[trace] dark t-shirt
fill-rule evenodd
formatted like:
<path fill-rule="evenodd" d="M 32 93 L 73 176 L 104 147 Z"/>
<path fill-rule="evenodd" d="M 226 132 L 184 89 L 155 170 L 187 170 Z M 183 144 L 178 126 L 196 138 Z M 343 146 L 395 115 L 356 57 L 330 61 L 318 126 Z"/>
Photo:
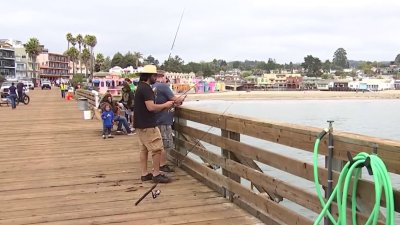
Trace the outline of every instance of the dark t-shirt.
<path fill-rule="evenodd" d="M 14 95 L 18 94 L 16 92 L 16 87 L 14 86 L 10 86 L 9 89 L 10 94 L 16 94 Z"/>
<path fill-rule="evenodd" d="M 143 129 L 144 128 L 151 128 L 156 127 L 156 120 L 155 113 L 148 110 L 145 104 L 145 101 L 150 101 L 148 100 L 154 101 L 155 99 L 154 93 L 150 85 L 144 82 L 139 82 L 136 92 L 134 100 L 135 104 L 134 111 L 134 127 Z"/>
<path fill-rule="evenodd" d="M 158 82 L 153 85 L 153 89 L 155 94 L 155 100 L 156 104 L 162 104 L 166 102 L 171 100 L 174 96 L 173 92 L 172 91 L 167 84 Z M 173 113 L 168 110 L 163 110 L 161 111 L 156 113 L 157 126 L 158 125 L 172 125 L 173 123 Z"/>
<path fill-rule="evenodd" d="M 22 92 L 23 90 L 24 84 L 20 82 L 20 83 L 17 84 L 17 90 L 18 92 Z"/>

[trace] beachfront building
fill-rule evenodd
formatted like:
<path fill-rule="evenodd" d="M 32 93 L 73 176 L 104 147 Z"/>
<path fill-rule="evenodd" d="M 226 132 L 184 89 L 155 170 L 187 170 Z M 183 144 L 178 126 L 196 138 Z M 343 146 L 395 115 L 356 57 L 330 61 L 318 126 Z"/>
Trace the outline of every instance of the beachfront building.
<path fill-rule="evenodd" d="M 303 77 L 301 76 L 289 76 L 288 78 L 287 76 L 286 82 L 286 86 L 287 88 L 292 90 L 299 89 L 300 89 L 302 81 L 303 81 Z"/>
<path fill-rule="evenodd" d="M 191 72 L 192 73 L 179 73 L 169 72 L 165 72 L 164 75 L 165 75 L 167 79 L 169 79 L 172 84 L 195 84 L 196 82 L 196 77 L 195 73 Z"/>
<path fill-rule="evenodd" d="M 61 54 L 53 53 L 49 53 L 47 49 L 43 49 L 43 51 L 38 55 L 37 60 L 39 67 L 38 72 L 39 70 L 39 77 L 40 79 L 44 79 L 52 81 L 61 80 L 67 80 L 71 78 L 69 72 L 69 62 L 68 57 Z"/>
<path fill-rule="evenodd" d="M 12 45 L 4 40 L 0 40 L 0 75 L 2 75 L 7 78 L 15 78 L 16 73 L 15 62 L 15 50 Z"/>
<path fill-rule="evenodd" d="M 378 91 L 394 89 L 396 88 L 396 81 L 392 79 L 379 79 L 365 78 L 365 79 L 353 81 L 349 82 L 349 85 L 348 85 L 351 90 L 358 90 L 362 91 L 366 90 L 373 91 Z"/>
<path fill-rule="evenodd" d="M 89 74 L 89 67 L 87 71 L 86 68 L 86 67 L 84 63 L 81 63 L 81 65 L 78 59 L 75 63 L 75 74 L 80 74 L 85 75 L 86 73 Z M 73 74 L 74 70 L 73 72 L 73 67 L 74 63 L 71 61 L 69 61 L 69 74 Z"/>
<path fill-rule="evenodd" d="M 271 73 L 269 74 L 264 74 L 260 77 L 257 77 L 257 79 L 256 86 L 268 88 L 287 88 L 287 81 L 290 76 L 290 87 L 294 86 L 292 85 L 300 87 L 300 84 L 301 74 L 283 73 Z"/>

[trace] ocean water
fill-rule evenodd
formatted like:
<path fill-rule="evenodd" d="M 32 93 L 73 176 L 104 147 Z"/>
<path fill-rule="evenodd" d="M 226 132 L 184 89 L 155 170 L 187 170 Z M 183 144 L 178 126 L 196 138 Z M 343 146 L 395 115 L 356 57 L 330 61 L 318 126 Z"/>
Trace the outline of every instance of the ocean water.
<path fill-rule="evenodd" d="M 262 100 L 240 101 L 228 101 L 214 100 L 186 102 L 185 105 L 202 109 L 208 109 L 226 114 L 232 114 L 248 116 L 265 120 L 305 125 L 322 129 L 328 127 L 327 120 L 334 120 L 333 126 L 334 130 L 343 131 L 387 139 L 400 140 L 400 100 L 389 100 L 375 99 L 373 100 Z M 263 148 L 308 162 L 312 164 L 312 153 L 276 144 L 251 137 L 245 135 L 241 135 L 241 142 L 247 143 L 258 147 Z M 301 187 L 311 192 L 315 192 L 315 187 L 314 183 L 276 169 L 261 163 L 258 163 L 265 173 Z M 303 214 L 312 219 L 316 218 L 317 214 L 285 199 L 281 204 L 285 205 L 291 209 Z M 220 130 L 216 128 L 212 128 L 206 125 L 190 122 L 187 124 L 211 133 L 220 134 Z M 400 189 L 400 175 L 391 174 L 392 182 L 395 189 Z M 220 148 L 207 143 L 203 143 L 207 148 L 216 153 L 220 153 Z M 364 179 L 373 180 L 365 170 L 362 175 Z M 324 157 L 319 157 L 319 166 L 324 166 Z M 396 223 L 400 223 L 400 214 L 396 212 Z M 249 186 L 249 182 L 243 179 L 242 183 Z M 193 158 L 197 159 L 199 158 L 190 153 Z"/>

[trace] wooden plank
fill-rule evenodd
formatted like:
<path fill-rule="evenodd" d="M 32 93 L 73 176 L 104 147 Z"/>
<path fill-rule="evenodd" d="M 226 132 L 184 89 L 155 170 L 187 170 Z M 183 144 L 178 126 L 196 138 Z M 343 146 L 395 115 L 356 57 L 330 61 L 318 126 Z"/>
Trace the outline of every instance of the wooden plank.
<path fill-rule="evenodd" d="M 204 132 L 196 128 L 181 126 L 175 128 L 180 132 L 182 132 L 196 138 L 200 138 L 204 141 L 217 146 L 228 149 L 236 154 L 239 154 L 281 170 L 292 174 L 311 181 L 314 181 L 313 170 L 313 165 L 302 161 L 273 152 L 229 139 L 213 134 Z M 375 188 L 372 182 L 365 180 L 359 180 L 358 189 L 359 196 L 357 197 L 365 201 L 374 201 L 374 196 L 369 193 L 373 193 Z M 318 172 L 321 185 L 327 185 L 327 171 L 325 168 L 319 167 Z M 396 212 L 400 212 L 400 190 L 394 190 L 395 208 Z M 333 174 L 334 185 L 336 185 L 339 173 L 334 171 Z M 382 201 L 381 205 L 385 207 L 385 200 L 382 195 Z"/>
<path fill-rule="evenodd" d="M 238 141 L 240 141 L 240 134 L 221 129 L 221 136 L 222 136 L 226 138 Z M 223 168 L 222 170 L 222 174 L 227 177 L 228 177 L 232 180 L 237 182 L 240 183 L 240 177 L 233 173 Z M 221 155 L 227 159 L 230 159 L 236 161 L 238 160 L 234 154 L 231 154 L 231 152 L 229 150 L 221 148 Z M 230 201 L 234 201 L 233 200 L 234 193 L 232 193 L 225 189 L 224 197 L 228 197 Z"/>
<path fill-rule="evenodd" d="M 229 159 L 225 159 L 225 158 L 214 153 L 210 152 L 203 148 L 199 147 L 192 147 L 192 144 L 182 140 L 178 140 L 179 144 L 186 148 L 193 148 L 193 153 L 206 158 L 214 163 L 218 163 L 221 167 L 232 173 L 234 173 L 244 178 L 249 180 L 264 189 L 271 192 L 275 192 L 280 195 L 291 201 L 296 203 L 317 213 L 319 213 L 322 209 L 318 198 L 315 194 L 302 189 L 302 188 L 285 182 L 278 178 L 273 177 Z M 363 214 L 361 213 L 357 213 L 357 217 L 359 222 L 364 223 L 368 220 L 368 213 Z M 347 212 L 351 215 L 351 208 L 348 208 Z M 333 202 L 332 209 L 338 206 Z M 379 222 L 380 225 L 384 224 L 383 222 Z M 333 212 L 337 212 L 335 209 Z"/>
<path fill-rule="evenodd" d="M 255 225 L 261 222 L 198 181 L 179 168 L 172 174 L 173 182 L 168 184 L 159 184 L 157 188 L 161 190 L 161 195 L 155 199 L 148 197 L 135 208 L 134 203 L 153 183 L 140 181 L 139 153 L 137 136 L 117 136 L 113 139 L 102 140 L 100 133 L 101 125 L 98 121 L 84 120 L 74 101 L 60 100 L 58 91 L 34 91 L 30 94 L 32 102 L 26 106 L 22 105 L 5 117 L 0 117 L 0 122 L 5 129 L 0 130 L 2 141 L 0 148 L 0 198 L 4 204 L 0 204 L 0 224 L 91 224 L 112 222 L 134 224 L 167 224 L 178 223 L 182 217 L 188 223 L 220 221 L 224 218 L 234 222 L 236 217 L 241 221 L 253 221 Z M 144 220 L 143 215 L 150 216 L 155 213 L 162 216 Z M 163 222 L 163 217 L 169 218 Z M 207 217 L 208 212 L 213 216 Z"/>
<path fill-rule="evenodd" d="M 313 224 L 313 222 L 307 218 L 292 211 L 268 199 L 261 195 L 255 193 L 245 188 L 240 184 L 200 164 L 196 162 L 189 158 L 185 158 L 184 165 L 191 168 L 196 171 L 203 176 L 215 183 L 219 184 L 224 187 L 233 192 L 241 198 L 258 209 L 271 216 L 289 225 L 302 225 Z M 185 157 L 174 151 L 171 153 L 176 157 Z"/>
<path fill-rule="evenodd" d="M 323 130 L 313 127 L 296 125 L 284 123 L 279 123 L 242 116 L 228 114 L 220 115 L 220 113 L 209 110 L 203 110 L 186 107 L 178 107 L 176 111 L 176 116 L 185 119 L 231 131 L 243 134 L 307 151 L 313 151 L 315 137 Z M 379 146 L 378 153 L 386 165 L 389 171 L 400 174 L 400 141 L 389 140 L 344 132 L 339 132 L 335 131 L 334 136 L 335 150 L 333 156 L 338 159 L 347 160 L 347 151 L 350 151 L 354 155 L 360 152 L 372 152 L 372 147 L 376 144 Z M 321 143 L 320 149 L 320 154 L 327 155 L 326 137 Z"/>

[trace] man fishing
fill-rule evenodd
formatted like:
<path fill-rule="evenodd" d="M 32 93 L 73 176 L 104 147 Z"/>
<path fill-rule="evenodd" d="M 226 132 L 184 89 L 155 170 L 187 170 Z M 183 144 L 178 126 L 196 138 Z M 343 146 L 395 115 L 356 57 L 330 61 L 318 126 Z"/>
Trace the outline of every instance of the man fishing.
<path fill-rule="evenodd" d="M 162 104 L 155 104 L 155 95 L 150 85 L 154 84 L 156 80 L 157 70 L 154 65 L 146 65 L 140 73 L 140 79 L 135 96 L 134 119 L 134 126 L 136 129 L 139 139 L 139 140 L 141 171 L 141 180 L 146 181 L 151 180 L 156 183 L 166 183 L 170 182 L 170 178 L 160 173 L 160 164 L 161 154 L 164 149 L 161 134 L 156 122 L 156 112 L 169 109 L 174 105 L 174 101 L 167 101 Z M 149 173 L 147 170 L 147 166 L 148 152 L 151 151 L 153 162 L 153 172 Z"/>
<path fill-rule="evenodd" d="M 157 125 L 160 130 L 163 142 L 164 150 L 161 154 L 160 170 L 164 172 L 174 172 L 167 164 L 167 153 L 174 149 L 173 137 L 172 135 L 173 131 L 172 130 L 173 118 L 174 114 L 172 110 L 164 110 L 156 113 L 156 117 Z M 175 105 L 181 105 L 184 100 L 184 96 L 175 96 L 169 86 L 166 82 L 166 78 L 164 74 L 158 72 L 156 82 L 153 86 L 153 90 L 155 94 L 155 100 L 156 104 L 163 104 L 169 101 L 173 101 Z"/>

